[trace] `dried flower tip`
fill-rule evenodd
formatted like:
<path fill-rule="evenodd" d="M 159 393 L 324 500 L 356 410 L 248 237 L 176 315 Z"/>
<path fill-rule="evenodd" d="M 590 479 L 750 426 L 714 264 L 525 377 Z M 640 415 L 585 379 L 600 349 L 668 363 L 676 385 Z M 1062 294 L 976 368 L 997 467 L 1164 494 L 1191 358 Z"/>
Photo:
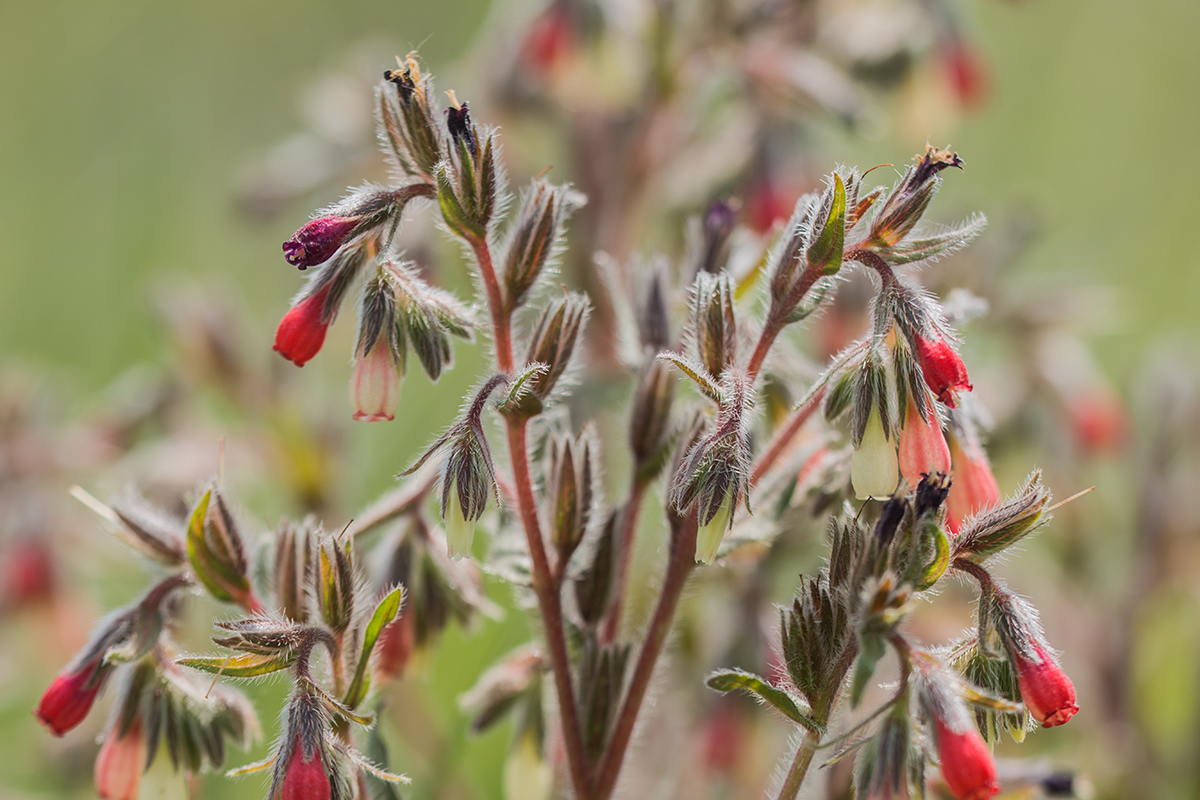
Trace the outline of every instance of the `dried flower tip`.
<path fill-rule="evenodd" d="M 385 71 L 384 78 L 391 86 L 381 86 L 377 92 L 377 114 L 379 135 L 387 153 L 403 173 L 421 180 L 427 185 L 433 183 L 434 167 L 442 158 L 442 141 L 427 99 L 432 94 L 432 85 L 428 77 L 422 77 L 416 59 L 411 56 L 402 63 L 402 69 Z"/>
<path fill-rule="evenodd" d="M 907 236 L 921 219 L 939 185 L 938 172 L 950 167 L 962 168 L 963 163 L 956 153 L 927 146 L 926 153 L 918 159 L 917 163 L 910 167 L 894 190 L 890 194 L 873 222 L 867 242 L 869 246 L 886 247 L 894 246 Z"/>
<path fill-rule="evenodd" d="M 453 90 L 446 90 L 451 104 L 445 111 L 447 119 L 447 129 L 453 141 L 467 148 L 473 157 L 477 156 L 478 152 L 474 128 L 470 120 L 468 104 L 464 102 L 459 102 Z"/>

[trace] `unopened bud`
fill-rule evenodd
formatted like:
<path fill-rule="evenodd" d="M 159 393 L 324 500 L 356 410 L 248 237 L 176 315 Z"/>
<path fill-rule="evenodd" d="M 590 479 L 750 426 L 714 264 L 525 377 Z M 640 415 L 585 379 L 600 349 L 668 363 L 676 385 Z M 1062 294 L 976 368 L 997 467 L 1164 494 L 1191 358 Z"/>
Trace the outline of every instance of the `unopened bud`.
<path fill-rule="evenodd" d="M 868 240 L 872 244 L 886 247 L 894 245 L 907 236 L 921 219 L 940 183 L 938 172 L 950 167 L 962 168 L 963 162 L 956 153 L 928 147 L 926 152 L 905 174 L 898 185 L 890 194 L 872 224 Z"/>
<path fill-rule="evenodd" d="M 702 220 L 703 248 L 696 271 L 716 274 L 720 272 L 728 262 L 730 251 L 729 240 L 735 226 L 736 214 L 728 204 L 716 199 L 708 207 Z"/>
<path fill-rule="evenodd" d="M 594 490 L 591 435 L 590 430 L 585 430 L 577 440 L 567 437 L 551 443 L 547 475 L 547 491 L 551 508 L 550 537 L 560 555 L 560 563 L 565 563 L 582 540 L 590 520 Z"/>
<path fill-rule="evenodd" d="M 523 195 L 520 208 L 506 244 L 503 275 L 506 302 L 510 311 L 518 308 L 545 268 L 557 255 L 566 218 L 585 203 L 585 197 L 566 186 L 553 186 L 541 180 L 535 180 Z"/>
<path fill-rule="evenodd" d="M 639 480 L 650 480 L 661 470 L 669 454 L 670 434 L 670 414 L 674 396 L 675 380 L 667 363 L 656 359 L 646 365 L 640 373 L 631 408 L 629 427 L 629 444 L 634 457 Z"/>
<path fill-rule="evenodd" d="M 568 293 L 562 297 L 551 302 L 542 312 L 535 327 L 526 358 L 527 363 L 539 362 L 548 366 L 545 371 L 530 378 L 528 393 L 522 400 L 522 408 L 529 413 L 538 413 L 549 399 L 556 385 L 568 367 L 589 311 L 588 301 L 583 295 Z"/>
<path fill-rule="evenodd" d="M 429 102 L 433 89 L 430 78 L 421 75 L 417 61 L 410 56 L 401 69 L 385 71 L 384 80 L 392 86 L 381 85 L 377 93 L 377 105 L 381 131 L 391 156 L 404 173 L 432 183 L 435 165 L 442 160 L 441 141 Z"/>
<path fill-rule="evenodd" d="M 193 572 L 213 597 L 224 602 L 235 603 L 251 611 L 259 610 L 248 580 L 248 565 L 241 533 L 222 493 L 215 487 L 203 493 L 192 514 L 188 526 L 188 559 Z"/>
<path fill-rule="evenodd" d="M 329 539 L 319 544 L 317 550 L 317 598 L 323 619 L 333 631 L 340 632 L 347 628 L 353 616 L 356 585 L 355 580 L 355 570 L 352 549 L 352 539 L 348 538 L 344 543 Z"/>
<path fill-rule="evenodd" d="M 1001 504 L 995 505 L 976 514 L 960 529 L 956 547 L 956 555 L 962 555 L 974 561 L 981 561 L 1019 542 L 1045 522 L 1045 510 L 1050 498 L 1050 492 L 1042 485 L 1040 472 L 1034 472 L 1023 486 L 1012 498 Z"/>
<path fill-rule="evenodd" d="M 617 551 L 620 546 L 619 538 L 619 515 L 615 511 L 606 520 L 598 538 L 590 562 L 580 576 L 574 583 L 576 601 L 581 617 L 587 625 L 596 626 L 607 613 L 612 596 L 612 590 Z"/>
<path fill-rule="evenodd" d="M 698 358 L 710 375 L 719 379 L 726 368 L 733 364 L 736 356 L 736 323 L 733 304 L 733 293 L 727 274 L 715 275 L 700 273 L 696 278 L 692 291 L 692 331 Z"/>

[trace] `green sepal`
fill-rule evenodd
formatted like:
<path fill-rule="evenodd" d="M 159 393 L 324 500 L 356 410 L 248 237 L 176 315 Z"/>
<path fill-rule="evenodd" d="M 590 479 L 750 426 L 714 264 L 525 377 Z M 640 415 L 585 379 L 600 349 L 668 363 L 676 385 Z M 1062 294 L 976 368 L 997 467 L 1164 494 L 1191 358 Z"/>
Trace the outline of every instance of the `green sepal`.
<path fill-rule="evenodd" d="M 807 248 L 805 256 L 810 267 L 817 268 L 825 275 L 834 275 L 842 265 L 846 223 L 846 191 L 841 176 L 834 172 L 833 197 L 829 212 L 819 235 Z"/>
<path fill-rule="evenodd" d="M 822 736 L 826 733 L 825 727 L 812 718 L 809 708 L 787 692 L 774 686 L 756 674 L 736 669 L 714 671 L 706 679 L 706 686 L 717 691 L 726 692 L 737 690 L 750 692 L 762 701 L 768 704 L 793 721 Z"/>
<path fill-rule="evenodd" d="M 353 679 L 345 696 L 344 705 L 352 709 L 356 707 L 366 695 L 369 688 L 370 681 L 367 669 L 372 652 L 382 632 L 383 628 L 396 618 L 402 606 L 404 598 L 404 588 L 398 585 L 385 595 L 378 603 L 364 631 L 362 649 Z"/>

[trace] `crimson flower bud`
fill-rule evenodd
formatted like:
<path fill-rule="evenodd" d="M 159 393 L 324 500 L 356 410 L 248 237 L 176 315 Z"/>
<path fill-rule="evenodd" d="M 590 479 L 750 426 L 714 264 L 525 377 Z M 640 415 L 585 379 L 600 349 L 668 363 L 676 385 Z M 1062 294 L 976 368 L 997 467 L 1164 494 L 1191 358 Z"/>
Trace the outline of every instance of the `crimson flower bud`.
<path fill-rule="evenodd" d="M 1036 660 L 1018 652 L 1013 653 L 1013 662 L 1017 673 L 1021 697 L 1029 713 L 1045 727 L 1052 727 L 1066 723 L 1079 709 L 1073 684 L 1052 655 L 1035 643 L 1033 649 Z"/>
<path fill-rule="evenodd" d="M 988 85 L 986 66 L 976 51 L 965 40 L 954 38 L 944 46 L 942 52 L 942 59 L 952 89 L 957 100 L 964 108 L 971 109 L 979 106 L 986 97 Z"/>
<path fill-rule="evenodd" d="M 114 727 L 101 747 L 94 766 L 94 778 L 97 794 L 106 800 L 137 800 L 141 778 L 147 759 L 147 742 L 143 733 L 140 719 L 135 719 L 131 726 L 124 734 L 119 735 Z"/>
<path fill-rule="evenodd" d="M 294 738 L 282 782 L 273 800 L 328 800 L 331 796 L 331 782 L 325 768 L 320 749 L 315 748 L 306 752 L 302 733 L 297 733 Z"/>
<path fill-rule="evenodd" d="M 963 361 L 947 341 L 939 335 L 934 340 L 918 335 L 914 337 L 921 370 L 927 385 L 940 401 L 951 408 L 956 407 L 956 394 L 961 391 L 971 391 L 972 387 Z"/>
<path fill-rule="evenodd" d="M 67 671 L 57 676 L 43 696 L 35 713 L 44 725 L 56 735 L 61 736 L 78 725 L 87 715 L 105 681 L 109 670 L 103 664 L 103 650 L 100 655 L 71 671 Z"/>
<path fill-rule="evenodd" d="M 916 400 L 909 398 L 905 424 L 899 436 L 899 470 L 910 486 L 915 487 L 920 483 L 922 475 L 950 474 L 951 455 L 939 421 L 932 406 L 924 396 Z M 924 418 L 918 409 L 917 402 L 926 403 Z"/>
<path fill-rule="evenodd" d="M 310 221 L 295 232 L 292 237 L 282 245 L 286 261 L 302 270 L 328 261 L 347 240 L 361 220 L 360 216 L 325 216 Z"/>
<path fill-rule="evenodd" d="M 988 746 L 974 725 L 960 731 L 953 728 L 942 718 L 936 716 L 934 720 L 937 746 L 943 777 L 951 793 L 959 800 L 988 800 L 1000 791 L 996 781 L 996 768 Z"/>
<path fill-rule="evenodd" d="M 978 443 L 952 435 L 950 448 L 953 473 L 953 480 L 947 500 L 948 520 L 952 531 L 956 533 L 965 519 L 1000 502 L 1000 492 L 986 455 Z"/>
<path fill-rule="evenodd" d="M 326 312 L 326 306 L 332 285 L 327 283 L 324 288 L 302 299 L 293 306 L 282 319 L 277 329 L 273 349 L 292 362 L 301 367 L 320 351 L 333 315 Z"/>
<path fill-rule="evenodd" d="M 381 336 L 366 353 L 355 357 L 350 384 L 350 398 L 353 409 L 353 419 L 360 421 L 393 421 L 400 390 L 400 372 L 396 357 L 389 342 L 389 337 Z"/>

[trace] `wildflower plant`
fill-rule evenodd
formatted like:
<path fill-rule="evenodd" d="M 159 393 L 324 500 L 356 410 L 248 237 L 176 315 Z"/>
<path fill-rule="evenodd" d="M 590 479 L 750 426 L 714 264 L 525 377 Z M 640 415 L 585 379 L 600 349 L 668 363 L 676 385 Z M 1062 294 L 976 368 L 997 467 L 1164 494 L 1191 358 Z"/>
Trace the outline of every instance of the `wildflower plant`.
<path fill-rule="evenodd" d="M 1060 726 L 1078 712 L 1076 697 L 1033 607 L 993 573 L 993 561 L 1048 522 L 1050 497 L 1038 473 L 1004 499 L 988 462 L 959 340 L 940 301 L 917 281 L 917 271 L 967 245 L 985 227 L 982 215 L 942 228 L 925 219 L 944 179 L 964 167 L 957 152 L 928 147 L 888 186 L 874 186 L 860 170 L 838 165 L 769 235 L 747 238 L 732 205 L 710 204 L 691 257 L 597 292 L 560 289 L 554 269 L 570 255 L 568 228 L 590 200 L 572 186 L 534 177 L 512 206 L 498 129 L 480 123 L 452 91 L 444 108 L 414 53 L 385 73 L 375 92 L 378 134 L 392 173 L 388 183 L 361 185 L 302 225 L 283 246 L 284 258 L 307 276 L 275 334 L 274 349 L 299 367 L 316 356 L 344 304 L 358 305 L 348 391 L 354 420 L 403 424 L 401 384 L 413 356 L 432 382 L 453 367 L 455 342 L 487 341 L 487 365 L 456 419 L 399 478 L 401 485 L 334 536 L 310 516 L 252 543 L 220 485 L 202 487 L 186 521 L 124 501 L 86 501 L 118 532 L 172 573 L 136 604 L 99 625 L 96 638 L 47 689 L 36 714 L 58 736 L 80 723 L 105 685 L 120 685 L 118 707 L 95 770 L 101 796 L 134 797 L 141 773 L 161 749 L 180 773 L 224 765 L 226 740 L 241 744 L 257 729 L 256 714 L 227 681 L 284 675 L 291 686 L 271 757 L 235 772 L 265 771 L 268 798 L 366 798 L 400 778 L 362 753 L 376 718 L 363 710 L 449 622 L 494 611 L 481 592 L 481 567 L 513 585 L 539 617 L 539 637 L 488 671 L 464 700 L 477 732 L 513 715 L 513 746 L 504 778 L 508 797 L 613 797 L 687 587 L 736 563 L 761 562 L 796 531 L 788 522 L 795 505 L 827 518 L 828 563 L 795 581 L 793 599 L 778 611 L 777 675 L 723 667 L 707 675 L 710 690 L 749 692 L 795 727 L 798 745 L 786 755 L 778 798 L 796 797 L 819 752 L 853 760 L 859 798 L 922 797 L 936 765 L 949 792 L 960 800 L 984 800 L 1001 790 L 990 746 L 1005 730 L 1019 741 L 1033 725 Z M 873 291 L 865 331 L 813 370 L 791 334 L 827 314 L 851 273 L 868 276 Z M 420 269 L 403 251 L 405 220 L 425 207 L 461 246 L 477 297 L 463 300 L 445 289 L 448 268 Z M 921 600 L 964 578 L 978 588 L 977 627 L 961 640 L 923 642 L 908 625 Z M 184 654 L 171 636 L 180 603 L 204 593 L 234 614 L 216 620 L 218 653 Z M 659 533 L 667 558 L 645 625 L 632 616 L 638 537 Z M 604 375 L 627 381 L 630 399 L 617 415 L 580 419 L 588 405 L 576 387 Z M 564 56 L 567 17 L 540 20 L 531 63 L 544 70 Z M 616 335 L 633 355 L 615 366 L 599 355 Z M 392 532 L 368 560 L 362 534 L 386 525 Z M 819 466 L 818 492 L 800 490 Z M 217 681 L 212 691 L 198 691 L 202 673 Z M 624 499 L 606 496 L 613 485 L 628 487 Z M 879 701 L 877 684 L 894 679 Z"/>

